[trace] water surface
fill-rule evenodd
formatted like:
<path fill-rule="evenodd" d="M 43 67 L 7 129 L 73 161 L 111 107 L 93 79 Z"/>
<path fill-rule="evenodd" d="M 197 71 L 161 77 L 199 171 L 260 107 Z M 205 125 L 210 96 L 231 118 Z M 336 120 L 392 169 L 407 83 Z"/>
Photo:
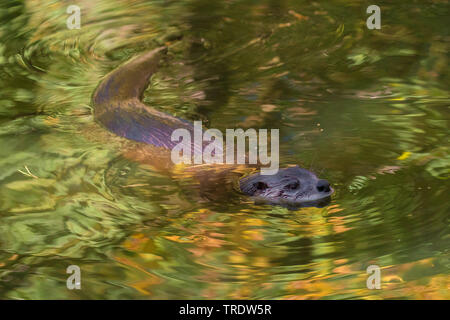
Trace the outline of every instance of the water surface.
<path fill-rule="evenodd" d="M 76 1 L 82 10 L 80 30 L 67 30 L 67 1 L 18 1 L 8 0 L 1 3 L 0 50 L 0 299 L 376 299 L 449 299 L 449 211 L 448 192 L 450 172 L 449 136 L 448 1 L 378 1 L 382 11 L 382 30 L 367 30 L 367 1 L 338 1 L 316 2 L 287 0 L 267 1 Z M 202 120 L 210 128 L 280 128 L 280 166 L 298 164 L 331 181 L 336 191 L 329 206 L 290 211 L 281 207 L 257 204 L 237 193 L 213 202 L 193 196 L 193 186 L 122 157 L 123 140 L 110 134 L 94 122 L 90 98 L 97 84 L 109 72 L 138 53 L 165 44 L 170 46 L 169 55 L 144 97 L 147 104 L 189 120 Z M 77 264 L 82 270 L 82 290 L 66 289 L 66 267 Z M 382 290 L 368 290 L 366 269 L 370 264 L 381 267 Z"/>

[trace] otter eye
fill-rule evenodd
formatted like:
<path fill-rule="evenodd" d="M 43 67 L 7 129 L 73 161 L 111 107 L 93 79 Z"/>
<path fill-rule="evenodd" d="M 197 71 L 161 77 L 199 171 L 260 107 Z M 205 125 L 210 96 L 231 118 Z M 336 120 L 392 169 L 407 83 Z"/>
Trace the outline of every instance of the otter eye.
<path fill-rule="evenodd" d="M 295 182 L 288 184 L 286 187 L 287 189 L 294 190 L 298 188 L 299 186 L 299 182 Z"/>
<path fill-rule="evenodd" d="M 269 187 L 268 186 L 266 183 L 260 181 L 256 183 L 255 182 L 254 187 L 259 190 L 263 190 Z"/>

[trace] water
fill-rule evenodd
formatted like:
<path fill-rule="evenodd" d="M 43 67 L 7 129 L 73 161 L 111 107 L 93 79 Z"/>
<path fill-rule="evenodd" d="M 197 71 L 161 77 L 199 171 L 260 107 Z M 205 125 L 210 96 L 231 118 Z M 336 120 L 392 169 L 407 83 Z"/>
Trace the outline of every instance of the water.
<path fill-rule="evenodd" d="M 382 30 L 367 30 L 366 1 L 331 1 L 324 3 L 301 1 L 189 1 L 76 1 L 82 10 L 80 30 L 67 30 L 67 2 L 1 1 L 0 41 L 0 298 L 118 299 L 330 299 L 335 298 L 393 299 L 449 298 L 449 221 L 448 182 L 450 171 L 449 136 L 448 1 L 378 2 L 382 10 Z M 280 166 L 300 164 L 332 182 L 336 192 L 329 206 L 291 211 L 281 207 L 257 204 L 235 192 L 220 200 L 210 201 L 195 196 L 195 186 L 122 157 L 123 140 L 107 132 L 92 120 L 91 94 L 102 77 L 135 54 L 165 43 L 170 46 L 169 57 L 144 96 L 147 103 L 185 119 L 203 120 L 210 128 L 280 128 Z M 77 264 L 81 269 L 81 290 L 66 289 L 66 267 Z M 380 266 L 382 290 L 369 290 L 366 286 L 368 265 Z"/>

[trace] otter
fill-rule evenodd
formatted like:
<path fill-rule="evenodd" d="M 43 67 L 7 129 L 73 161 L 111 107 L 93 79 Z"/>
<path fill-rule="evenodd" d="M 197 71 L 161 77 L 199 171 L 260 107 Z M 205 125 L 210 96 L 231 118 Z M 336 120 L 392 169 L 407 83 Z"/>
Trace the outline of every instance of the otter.
<path fill-rule="evenodd" d="M 172 170 L 174 166 L 170 159 L 170 152 L 177 144 L 171 140 L 172 132 L 180 127 L 193 132 L 194 127 L 191 122 L 178 118 L 145 105 L 142 101 L 142 96 L 149 83 L 151 76 L 157 71 L 161 58 L 167 51 L 167 47 L 161 47 L 140 55 L 120 66 L 107 75 L 99 84 L 92 96 L 92 102 L 95 120 L 112 133 L 127 139 L 133 147 L 128 147 L 125 151 L 126 156 L 136 161 L 152 165 L 160 169 Z M 253 173 L 246 176 L 239 170 L 229 164 L 223 165 L 216 164 L 214 170 L 209 170 L 203 165 L 192 166 L 190 170 L 203 172 L 203 177 L 208 176 L 207 181 L 211 181 L 211 175 L 217 176 L 219 180 L 225 175 L 239 173 L 238 189 L 244 194 L 253 198 L 256 202 L 260 202 L 292 208 L 308 206 L 315 206 L 320 207 L 326 205 L 334 191 L 326 180 L 320 179 L 313 173 L 297 166 L 280 169 L 273 175 L 262 175 L 258 173 Z M 220 181 L 215 183 L 216 187 L 220 185 Z M 194 149 L 203 147 L 194 145 Z"/>

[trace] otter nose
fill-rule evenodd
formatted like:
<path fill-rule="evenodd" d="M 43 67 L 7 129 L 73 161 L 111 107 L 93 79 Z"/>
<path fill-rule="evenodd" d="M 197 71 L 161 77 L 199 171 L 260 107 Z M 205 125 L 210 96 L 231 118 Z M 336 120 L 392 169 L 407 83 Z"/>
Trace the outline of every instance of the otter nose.
<path fill-rule="evenodd" d="M 330 185 L 328 181 L 326 180 L 319 180 L 316 187 L 319 192 L 330 192 Z"/>

